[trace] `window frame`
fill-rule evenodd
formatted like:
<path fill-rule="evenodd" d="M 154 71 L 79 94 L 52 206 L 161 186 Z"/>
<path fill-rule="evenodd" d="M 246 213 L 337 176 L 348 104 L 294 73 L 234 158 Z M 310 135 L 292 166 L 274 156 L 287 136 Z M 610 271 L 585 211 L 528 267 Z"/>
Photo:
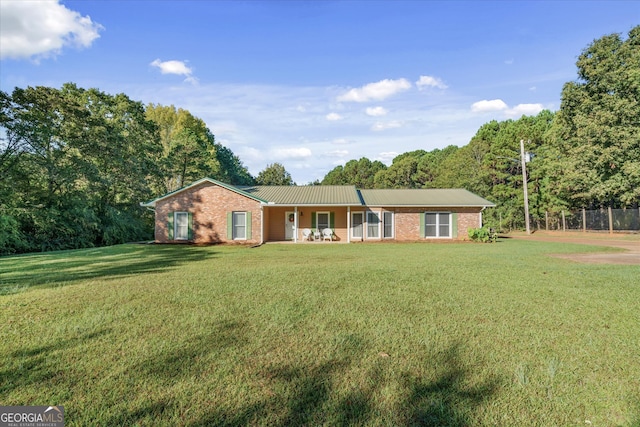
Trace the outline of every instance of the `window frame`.
<path fill-rule="evenodd" d="M 328 211 L 320 211 L 316 212 L 316 230 L 320 231 L 321 233 L 324 228 L 331 228 L 331 213 Z M 321 228 L 320 223 L 320 215 L 326 215 L 327 219 L 326 226 Z"/>
<path fill-rule="evenodd" d="M 382 239 L 393 239 L 395 236 L 395 226 L 394 222 L 395 220 L 395 216 L 393 211 L 385 210 L 382 214 Z M 388 225 L 390 228 L 390 233 L 391 234 L 387 235 L 387 229 Z M 387 214 L 391 215 L 390 216 L 390 221 L 386 221 Z"/>
<path fill-rule="evenodd" d="M 232 240 L 247 240 L 247 211 L 232 211 Z M 242 215 L 243 219 L 240 223 L 236 221 L 237 215 Z M 238 232 L 239 228 L 243 230 L 243 237 L 238 237 Z"/>
<path fill-rule="evenodd" d="M 371 210 L 368 210 L 366 217 L 366 239 L 380 239 L 381 234 L 380 231 L 381 223 L 380 212 Z M 375 229 L 376 231 L 376 235 L 370 235 L 370 231 L 373 224 L 370 220 L 370 215 L 374 215 L 377 220 L 377 225 Z"/>
<path fill-rule="evenodd" d="M 364 211 L 352 211 L 351 214 L 351 237 L 354 239 L 364 239 L 365 233 L 366 222 L 365 221 L 366 217 Z M 357 215 L 361 217 L 360 230 L 360 236 L 356 236 L 355 233 L 356 230 L 354 218 Z"/>
<path fill-rule="evenodd" d="M 190 229 L 189 220 L 189 212 L 183 211 L 175 211 L 173 221 L 173 240 L 177 240 L 184 241 L 189 240 L 189 227 Z M 184 218 L 184 224 L 179 224 L 179 217 Z M 184 234 L 180 234 L 179 230 L 183 229 Z"/>
<path fill-rule="evenodd" d="M 428 211 L 424 213 L 424 238 L 431 239 L 449 239 L 454 237 L 452 235 L 453 231 L 453 213 L 449 211 Z M 447 225 L 446 223 L 448 234 L 446 235 L 441 235 L 441 227 L 445 226 L 440 221 L 441 215 L 447 216 Z M 430 224 L 427 219 L 430 215 L 435 215 L 436 220 L 435 224 Z M 435 231 L 435 235 L 428 235 L 429 227 L 433 227 Z"/>

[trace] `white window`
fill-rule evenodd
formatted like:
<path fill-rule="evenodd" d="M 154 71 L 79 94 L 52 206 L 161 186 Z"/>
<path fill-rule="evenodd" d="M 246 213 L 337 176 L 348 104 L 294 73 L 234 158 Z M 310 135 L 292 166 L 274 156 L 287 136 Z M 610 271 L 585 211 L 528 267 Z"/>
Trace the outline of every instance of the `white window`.
<path fill-rule="evenodd" d="M 378 212 L 368 211 L 367 214 L 367 238 L 380 238 L 380 218 Z"/>
<path fill-rule="evenodd" d="M 331 227 L 330 226 L 330 213 L 328 212 L 317 212 L 317 220 L 316 225 L 317 229 L 321 232 L 323 229 Z"/>
<path fill-rule="evenodd" d="M 363 239 L 363 229 L 364 217 L 363 212 L 352 212 L 352 237 L 358 239 Z"/>
<path fill-rule="evenodd" d="M 233 212 L 232 216 L 232 220 L 233 240 L 246 240 L 246 212 Z"/>
<path fill-rule="evenodd" d="M 451 237 L 451 213 L 445 212 L 425 212 L 425 237 L 437 238 L 446 237 Z"/>
<path fill-rule="evenodd" d="M 188 212 L 174 212 L 174 240 L 188 240 L 189 236 L 189 216 Z"/>
<path fill-rule="evenodd" d="M 389 211 L 385 211 L 383 214 L 383 237 L 386 238 L 392 238 L 394 237 L 393 232 L 394 228 L 393 219 L 393 212 Z"/>

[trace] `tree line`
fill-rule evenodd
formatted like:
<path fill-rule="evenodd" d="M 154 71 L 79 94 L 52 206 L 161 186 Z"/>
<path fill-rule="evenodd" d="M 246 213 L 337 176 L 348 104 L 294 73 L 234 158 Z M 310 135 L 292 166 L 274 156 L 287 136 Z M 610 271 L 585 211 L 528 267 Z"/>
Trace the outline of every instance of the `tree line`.
<path fill-rule="evenodd" d="M 452 146 L 427 152 L 423 150 L 400 154 L 388 168 L 380 162 L 367 159 L 352 160 L 328 173 L 319 184 L 353 184 L 363 188 L 465 188 L 495 202 L 497 207 L 486 211 L 485 218 L 490 225 L 497 225 L 498 221 L 510 228 L 524 227 L 524 197 L 519 142 L 524 139 L 527 152 L 532 153 L 531 161 L 526 164 L 530 214 L 533 218 L 544 219 L 545 212 L 558 213 L 563 210 L 604 207 L 638 207 L 640 200 L 640 26 L 635 26 L 624 40 L 619 34 L 608 35 L 596 40 L 584 49 L 577 60 L 578 79 L 563 85 L 560 108 L 556 113 L 545 110 L 534 116 L 524 116 L 517 120 L 492 121 L 482 126 L 468 144 L 460 148 Z"/>
<path fill-rule="evenodd" d="M 153 104 L 145 106 L 123 94 L 111 95 L 95 89 L 82 89 L 73 84 L 66 84 L 60 89 L 41 87 L 16 88 L 11 94 L 0 92 L 0 254 L 53 250 L 108 245 L 152 238 L 153 215 L 139 206 L 140 202 L 177 189 L 204 176 L 236 184 L 252 184 L 254 180 L 236 155 L 229 149 L 215 142 L 214 136 L 202 121 L 185 110 Z"/>
<path fill-rule="evenodd" d="M 46 87 L 17 88 L 10 94 L 0 91 L 0 254 L 5 254 L 100 246 L 153 238 L 153 214 L 139 207 L 139 202 L 171 192 L 205 176 L 238 185 L 296 185 L 281 163 L 270 164 L 254 178 L 231 149 L 220 145 L 202 120 L 183 109 L 134 101 L 124 94 L 111 95 L 95 89 L 84 89 L 69 83 L 58 89 Z M 619 34 L 606 35 L 587 46 L 577 60 L 578 80 L 563 85 L 560 109 L 512 120 L 490 122 L 482 126 L 465 147 L 450 146 L 430 151 L 419 150 L 398 155 L 389 166 L 363 157 L 332 169 L 317 185 L 351 184 L 361 188 L 466 188 L 498 204 L 484 214 L 489 224 L 499 218 L 511 228 L 523 226 L 524 218 L 519 142 L 522 138 L 534 158 L 527 165 L 531 216 L 538 217 L 565 209 L 602 206 L 636 206 L 640 200 L 640 26 L 636 26 L 624 40 Z"/>

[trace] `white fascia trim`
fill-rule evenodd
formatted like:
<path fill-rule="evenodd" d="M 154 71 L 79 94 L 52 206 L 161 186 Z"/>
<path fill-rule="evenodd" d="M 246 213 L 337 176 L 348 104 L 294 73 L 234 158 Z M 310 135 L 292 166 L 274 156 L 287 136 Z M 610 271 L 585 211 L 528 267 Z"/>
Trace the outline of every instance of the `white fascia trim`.
<path fill-rule="evenodd" d="M 269 201 L 269 206 L 278 207 L 316 207 L 326 209 L 339 206 L 341 207 L 358 206 L 364 206 L 359 204 L 355 205 L 351 203 L 347 204 L 307 204 L 291 203 L 277 204 Z"/>
<path fill-rule="evenodd" d="M 361 205 L 368 208 L 383 208 L 387 209 L 396 208 L 436 208 L 440 209 L 451 208 L 480 208 L 485 209 L 488 207 L 494 207 L 497 205 Z"/>

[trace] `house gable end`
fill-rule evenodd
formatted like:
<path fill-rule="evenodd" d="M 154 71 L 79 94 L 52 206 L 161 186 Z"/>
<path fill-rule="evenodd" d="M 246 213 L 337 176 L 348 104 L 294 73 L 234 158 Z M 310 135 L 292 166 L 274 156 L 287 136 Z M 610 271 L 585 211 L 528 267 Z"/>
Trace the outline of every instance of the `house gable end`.
<path fill-rule="evenodd" d="M 210 178 L 203 178 L 187 186 L 182 188 L 166 194 L 160 197 L 148 202 L 141 202 L 140 205 L 144 207 L 155 207 L 156 203 L 167 199 L 185 191 L 190 190 L 199 185 L 206 182 L 219 186 L 228 190 L 236 193 L 264 204 L 268 203 L 268 201 L 244 191 L 243 190 L 232 185 L 227 184 Z"/>

